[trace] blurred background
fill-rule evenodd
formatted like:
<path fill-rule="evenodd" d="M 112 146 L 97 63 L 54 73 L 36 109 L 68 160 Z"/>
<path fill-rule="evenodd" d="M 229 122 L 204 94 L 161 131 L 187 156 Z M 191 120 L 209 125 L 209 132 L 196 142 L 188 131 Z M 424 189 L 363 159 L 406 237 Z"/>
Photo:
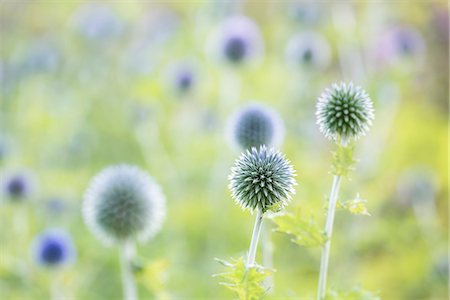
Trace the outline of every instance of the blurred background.
<path fill-rule="evenodd" d="M 204 299 L 233 298 L 233 294 L 211 276 L 224 270 L 213 258 L 239 257 L 247 251 L 255 218 L 235 205 L 227 188 L 229 171 L 240 151 L 233 148 L 225 134 L 230 115 L 249 101 L 268 105 L 281 115 L 286 130 L 281 148 L 297 169 L 297 193 L 287 209 L 313 217 L 321 228 L 325 220 L 325 200 L 332 182 L 330 171 L 332 144 L 321 135 L 315 123 L 315 102 L 320 93 L 333 82 L 352 81 L 367 90 L 375 105 L 376 119 L 369 134 L 357 142 L 355 156 L 360 160 L 350 179 L 342 182 L 341 199 L 354 198 L 357 193 L 366 201 L 370 216 L 354 215 L 339 209 L 336 214 L 328 285 L 345 290 L 359 284 L 386 299 L 447 299 L 448 265 L 447 246 L 448 224 L 447 135 L 448 99 L 448 3 L 444 1 L 321 1 L 46 1 L 0 1 L 0 80 L 1 84 L 0 137 L 1 190 L 0 213 L 0 294 L 2 299 L 47 299 L 57 276 L 62 299 L 121 299 L 121 290 L 117 248 L 106 248 L 89 233 L 83 222 L 80 209 L 84 193 L 91 178 L 109 164 L 132 163 L 148 171 L 163 188 L 169 209 L 163 229 L 153 240 L 138 246 L 138 260 L 142 266 L 137 275 L 141 299 Z M 274 288 L 266 299 L 310 299 L 315 297 L 321 249 L 296 246 L 287 235 L 271 232 Z M 35 237 L 50 227 L 64 230 L 72 239 L 76 255 L 71 264 L 58 271 L 37 264 L 32 252 Z M 230 41 L 230 32 L 237 32 L 238 40 Z M 262 263 L 261 246 L 256 260 Z"/>

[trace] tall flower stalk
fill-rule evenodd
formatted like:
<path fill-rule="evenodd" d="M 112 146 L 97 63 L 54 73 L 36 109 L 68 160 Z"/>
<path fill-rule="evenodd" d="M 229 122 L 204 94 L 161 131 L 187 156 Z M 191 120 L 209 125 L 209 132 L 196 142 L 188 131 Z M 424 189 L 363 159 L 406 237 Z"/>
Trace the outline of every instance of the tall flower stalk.
<path fill-rule="evenodd" d="M 317 122 L 322 133 L 329 139 L 337 143 L 338 149 L 333 156 L 333 172 L 334 176 L 328 203 L 328 209 L 324 233 L 326 237 L 326 241 L 322 248 L 322 254 L 319 278 L 317 299 L 320 300 L 324 299 L 326 295 L 326 282 L 327 278 L 335 211 L 339 193 L 339 189 L 342 178 L 348 175 L 348 174 L 353 167 L 354 161 L 352 153 L 352 147 L 348 145 L 352 140 L 356 140 L 368 131 L 374 118 L 372 102 L 367 94 L 363 89 L 352 84 L 340 83 L 342 84 L 333 84 L 331 88 L 326 90 L 319 98 L 317 105 Z"/>
<path fill-rule="evenodd" d="M 160 230 L 165 216 L 165 200 L 159 185 L 145 172 L 136 167 L 128 165 L 118 165 L 109 167 L 100 172 L 91 182 L 86 193 L 82 210 L 83 216 L 86 224 L 93 234 L 106 244 L 116 244 L 119 248 L 119 253 L 121 268 L 124 300 L 138 300 L 138 295 L 136 285 L 132 271 L 132 262 L 135 250 L 134 246 L 135 240 L 146 241 Z"/>
<path fill-rule="evenodd" d="M 246 264 L 247 269 L 255 265 L 256 252 L 262 224 L 264 213 L 275 206 L 284 207 L 291 198 L 292 194 L 295 193 L 294 186 L 296 183 L 294 179 L 295 172 L 287 159 L 279 152 L 273 149 L 268 149 L 264 146 L 260 146 L 258 149 L 254 147 L 250 150 L 246 150 L 235 163 L 231 171 L 229 186 L 233 197 L 237 203 L 244 209 L 248 209 L 256 212 L 256 218 Z"/>

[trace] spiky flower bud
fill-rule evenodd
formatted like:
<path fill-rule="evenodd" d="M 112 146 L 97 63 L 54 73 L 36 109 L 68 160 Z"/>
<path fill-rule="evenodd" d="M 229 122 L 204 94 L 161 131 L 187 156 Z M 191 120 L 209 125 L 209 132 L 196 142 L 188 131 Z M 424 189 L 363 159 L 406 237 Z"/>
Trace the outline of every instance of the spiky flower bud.
<path fill-rule="evenodd" d="M 75 259 L 76 253 L 71 237 L 66 232 L 59 229 L 49 229 L 37 236 L 34 240 L 32 249 L 35 261 L 40 265 L 48 267 L 57 267 L 69 264 Z"/>
<path fill-rule="evenodd" d="M 86 193 L 83 205 L 83 214 L 85 222 L 90 229 L 98 238 L 107 243 L 114 241 L 122 241 L 137 238 L 144 241 L 156 233 L 160 228 L 165 215 L 165 200 L 160 188 L 148 174 L 136 167 L 128 165 L 120 165 L 108 167 L 101 172 L 92 180 Z"/>
<path fill-rule="evenodd" d="M 272 148 L 268 149 L 264 146 L 260 146 L 259 149 L 253 147 L 250 151 L 246 150 L 236 161 L 231 171 L 229 187 L 233 197 L 237 203 L 244 209 L 248 209 L 252 210 L 259 209 L 264 213 L 276 203 L 281 207 L 285 206 L 295 192 L 294 187 L 296 183 L 294 179 L 295 172 L 290 163 L 281 152 L 277 151 Z"/>
<path fill-rule="evenodd" d="M 329 139 L 336 140 L 340 137 L 344 139 L 357 139 L 368 131 L 374 118 L 374 112 L 372 102 L 367 93 L 360 86 L 355 86 L 351 83 L 347 84 L 342 83 L 338 84 L 333 84 L 331 88 L 326 90 L 318 99 L 316 115 L 318 124 L 322 133 Z"/>
<path fill-rule="evenodd" d="M 282 120 L 276 111 L 259 104 L 249 104 L 234 113 L 229 122 L 227 132 L 229 138 L 232 144 L 237 146 L 243 150 L 255 147 L 257 148 L 262 145 L 271 146 L 276 146 L 280 144 L 284 135 L 284 128 Z"/>

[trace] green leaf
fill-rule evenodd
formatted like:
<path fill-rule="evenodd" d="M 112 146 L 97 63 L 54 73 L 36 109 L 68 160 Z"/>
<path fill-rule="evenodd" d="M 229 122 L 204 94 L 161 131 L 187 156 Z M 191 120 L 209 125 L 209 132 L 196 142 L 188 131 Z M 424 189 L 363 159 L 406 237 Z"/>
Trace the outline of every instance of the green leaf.
<path fill-rule="evenodd" d="M 359 286 L 355 286 L 357 287 L 354 287 L 350 290 L 336 290 L 332 289 L 328 290 L 326 295 L 325 300 L 379 300 L 381 299 L 377 292 L 373 292 L 365 289 Z"/>
<path fill-rule="evenodd" d="M 338 208 L 341 208 L 346 210 L 353 214 L 358 215 L 365 215 L 370 216 L 370 214 L 367 209 L 366 205 L 367 201 L 364 199 L 360 198 L 359 194 L 356 195 L 355 199 L 349 200 L 343 202 L 339 201 L 338 204 Z"/>
<path fill-rule="evenodd" d="M 234 259 L 230 262 L 216 258 L 216 260 L 224 266 L 227 270 L 223 273 L 213 275 L 214 277 L 218 277 L 223 280 L 218 284 L 220 284 L 235 292 L 239 299 L 244 300 L 254 300 L 261 299 L 266 294 L 267 290 L 263 284 L 264 279 L 273 273 L 274 270 L 257 265 L 253 267 L 246 269 L 245 265 L 245 261 L 243 257 L 238 259 Z"/>
<path fill-rule="evenodd" d="M 167 260 L 163 259 L 160 259 L 149 262 L 145 264 L 134 265 L 133 268 L 134 268 L 137 280 L 150 291 L 154 295 L 156 299 L 167 299 L 168 295 L 165 288 L 167 279 L 167 269 L 169 264 Z"/>
<path fill-rule="evenodd" d="M 327 241 L 326 237 L 324 233 L 317 225 L 312 217 L 310 217 L 307 219 L 298 212 L 297 214 L 290 213 L 286 213 L 282 215 L 272 218 L 272 221 L 278 226 L 274 231 L 281 232 L 287 234 L 292 237 L 291 241 L 301 246 L 310 247 L 316 247 L 321 246 Z"/>
<path fill-rule="evenodd" d="M 349 173 L 354 170 L 354 166 L 358 160 L 353 159 L 353 154 L 354 146 L 346 146 L 338 145 L 338 149 L 334 152 L 331 153 L 333 158 L 332 163 L 332 167 L 331 174 L 341 176 L 348 177 Z"/>

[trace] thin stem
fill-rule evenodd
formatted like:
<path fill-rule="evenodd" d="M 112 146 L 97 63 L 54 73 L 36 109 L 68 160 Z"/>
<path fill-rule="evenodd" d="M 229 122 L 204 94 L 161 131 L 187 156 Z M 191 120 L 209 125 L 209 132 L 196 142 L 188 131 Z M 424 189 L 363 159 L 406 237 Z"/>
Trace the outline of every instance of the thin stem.
<path fill-rule="evenodd" d="M 339 188 L 341 179 L 341 175 L 335 175 L 334 177 L 329 199 L 327 216 L 325 228 L 325 235 L 327 239 L 322 249 L 322 253 L 320 269 L 317 299 L 321 300 L 325 298 L 326 290 L 326 281 L 327 277 L 329 260 L 332 234 L 334 221 L 335 210 L 339 192 Z M 341 137 L 338 142 L 342 147 L 346 147 L 348 144 L 348 139 L 344 137 Z"/>
<path fill-rule="evenodd" d="M 254 227 L 251 241 L 246 266 L 247 269 L 253 266 L 254 266 L 255 262 L 257 246 L 261 230 L 261 228 L 263 217 L 263 213 L 260 208 L 257 211 L 255 223 Z"/>
<path fill-rule="evenodd" d="M 134 246 L 133 242 L 129 241 L 124 241 L 121 245 L 120 253 L 121 269 L 122 273 L 123 295 L 124 300 L 137 300 L 138 298 L 136 286 L 132 272 L 131 265 L 131 261 L 134 255 Z"/>
<path fill-rule="evenodd" d="M 331 241 L 335 211 L 341 176 L 335 174 L 333 181 L 330 198 L 328 206 L 328 210 L 325 228 L 325 233 L 327 240 L 324 245 L 322 249 L 322 254 L 320 270 L 318 290 L 318 294 L 317 299 L 319 300 L 324 299 L 326 290 L 326 280 L 328 269 Z"/>

